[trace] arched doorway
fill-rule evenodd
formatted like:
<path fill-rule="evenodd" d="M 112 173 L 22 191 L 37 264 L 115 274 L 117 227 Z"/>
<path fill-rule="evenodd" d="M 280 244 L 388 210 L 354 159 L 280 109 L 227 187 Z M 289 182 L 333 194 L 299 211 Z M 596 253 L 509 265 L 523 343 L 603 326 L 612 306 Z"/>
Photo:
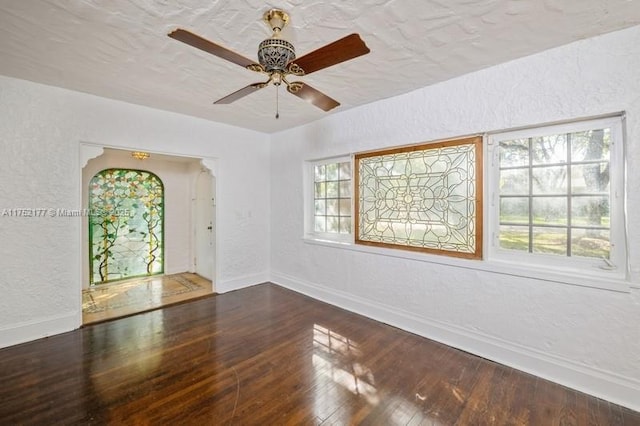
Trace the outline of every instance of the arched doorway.
<path fill-rule="evenodd" d="M 97 265 L 91 265 L 99 253 L 94 245 L 92 254 L 89 221 L 97 219 L 83 214 L 82 239 L 82 324 L 89 324 L 146 311 L 213 294 L 213 281 L 216 276 L 216 229 L 214 201 L 216 181 L 215 172 L 217 164 L 216 159 L 181 156 L 152 153 L 143 160 L 133 156 L 131 151 L 85 144 L 81 146 L 81 159 L 83 166 L 81 192 L 82 204 L 89 213 L 91 185 L 95 177 L 108 170 L 120 170 L 149 173 L 161 181 L 163 192 L 162 203 L 157 196 L 154 200 L 162 209 L 163 216 L 162 239 L 158 233 L 158 240 L 163 242 L 156 251 L 156 263 L 162 258 L 162 269 L 151 269 L 152 276 L 148 276 L 149 272 L 141 267 L 137 276 L 125 275 L 114 276 L 113 261 L 108 259 L 108 270 L 103 272 L 103 277 L 98 273 L 90 273 L 90 269 L 97 269 Z M 122 214 L 143 218 L 124 207 L 125 211 L 115 212 L 117 216 L 109 219 L 116 220 Z M 117 199 L 105 207 L 118 209 Z M 140 227 L 129 222 L 127 232 Z M 104 176 L 110 180 L 118 181 L 118 176 Z M 203 206 L 199 214 L 196 209 L 197 203 Z M 119 237 L 126 235 L 124 229 L 118 232 Z M 141 262 L 143 266 L 148 265 L 150 258 Z M 204 242 L 199 250 L 197 241 Z M 96 247 L 104 249 L 104 240 L 100 239 L 103 245 Z M 126 194 L 126 191 L 113 191 L 117 193 Z M 212 279 L 208 279 L 203 276 L 209 274 Z M 209 179 L 201 180 L 208 175 Z M 91 282 L 90 275 L 95 277 Z"/>

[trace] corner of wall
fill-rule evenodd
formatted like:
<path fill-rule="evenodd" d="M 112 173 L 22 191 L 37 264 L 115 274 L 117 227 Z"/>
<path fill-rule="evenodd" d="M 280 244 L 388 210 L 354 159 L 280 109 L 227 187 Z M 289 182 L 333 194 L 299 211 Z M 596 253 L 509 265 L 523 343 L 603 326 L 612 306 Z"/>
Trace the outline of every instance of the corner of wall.
<path fill-rule="evenodd" d="M 0 329 L 0 348 L 11 346 L 58 334 L 68 332 L 77 329 L 81 326 L 81 314 L 78 312 L 75 313 L 49 317 L 43 320 L 25 322 L 14 325 L 9 328 Z"/>
<path fill-rule="evenodd" d="M 220 294 L 244 288 L 259 284 L 265 283 L 270 281 L 270 273 L 266 271 L 262 273 L 247 275 L 233 279 L 229 280 L 221 281 L 215 285 L 216 293 L 220 293 Z"/>

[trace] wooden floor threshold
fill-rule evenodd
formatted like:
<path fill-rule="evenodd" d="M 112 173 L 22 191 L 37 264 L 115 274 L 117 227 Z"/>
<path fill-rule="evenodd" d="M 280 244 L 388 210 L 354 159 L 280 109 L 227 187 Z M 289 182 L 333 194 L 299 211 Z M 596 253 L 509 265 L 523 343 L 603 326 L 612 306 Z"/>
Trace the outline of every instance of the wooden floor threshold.
<path fill-rule="evenodd" d="M 174 306 L 192 302 L 202 299 L 213 297 L 218 295 L 218 293 L 211 293 L 209 294 L 203 295 L 183 300 L 168 303 L 158 306 L 145 309 L 138 311 L 102 319 L 92 320 L 93 321 L 84 322 L 80 327 L 85 327 L 111 321 L 127 318 L 133 316 L 150 312 Z"/>
<path fill-rule="evenodd" d="M 84 325 L 99 323 L 108 320 L 123 318 L 140 313 L 147 312 L 186 301 L 198 299 L 203 296 L 209 296 L 213 294 L 213 286 L 211 281 L 193 273 L 187 272 L 167 275 L 159 275 L 126 280 L 112 283 L 95 285 L 83 290 L 82 299 L 83 321 Z"/>

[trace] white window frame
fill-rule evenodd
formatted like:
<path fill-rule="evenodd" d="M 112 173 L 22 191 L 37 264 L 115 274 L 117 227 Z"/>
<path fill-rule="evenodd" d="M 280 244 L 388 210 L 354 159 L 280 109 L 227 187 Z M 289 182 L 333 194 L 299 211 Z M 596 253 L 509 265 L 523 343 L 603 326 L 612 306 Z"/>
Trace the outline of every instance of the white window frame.
<path fill-rule="evenodd" d="M 486 149 L 485 210 L 485 228 L 487 232 L 485 241 L 487 260 L 493 263 L 500 263 L 517 270 L 530 269 L 547 272 L 571 273 L 588 277 L 600 276 L 612 279 L 627 279 L 627 250 L 625 226 L 625 191 L 624 180 L 625 174 L 623 116 L 619 116 L 586 120 L 554 125 L 534 127 L 520 130 L 488 134 L 485 145 Z M 610 233 L 611 249 L 609 262 L 594 258 L 573 257 L 522 252 L 500 248 L 499 239 L 500 206 L 499 197 L 499 141 L 591 130 L 599 128 L 609 128 L 611 133 L 610 160 Z"/>
<path fill-rule="evenodd" d="M 354 206 L 353 155 L 342 155 L 344 156 L 331 157 L 318 160 L 313 160 L 305 161 L 303 167 L 304 201 L 304 239 L 320 241 L 324 241 L 347 244 L 352 244 L 354 237 L 354 214 L 353 210 Z M 349 234 L 339 233 L 315 232 L 315 166 L 347 162 L 351 164 L 351 231 Z"/>

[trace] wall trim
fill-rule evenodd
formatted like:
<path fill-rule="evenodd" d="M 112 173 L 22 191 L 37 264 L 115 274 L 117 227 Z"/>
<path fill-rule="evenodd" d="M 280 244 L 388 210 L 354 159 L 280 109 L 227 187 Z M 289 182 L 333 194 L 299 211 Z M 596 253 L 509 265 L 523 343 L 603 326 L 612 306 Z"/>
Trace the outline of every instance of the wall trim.
<path fill-rule="evenodd" d="M 575 286 L 592 288 L 623 293 L 629 293 L 631 283 L 625 279 L 614 276 L 609 272 L 599 269 L 593 268 L 589 270 L 571 269 L 562 270 L 556 267 L 545 267 L 495 259 L 473 260 L 385 247 L 378 247 L 341 241 L 321 239 L 306 234 L 303 238 L 303 243 L 375 255 L 391 257 L 472 270 L 537 280 Z"/>
<path fill-rule="evenodd" d="M 79 316 L 78 312 L 74 312 L 61 315 L 57 315 L 35 321 L 27 321 L 4 328 L 0 328 L 0 348 L 11 346 L 71 331 L 79 328 L 78 318 Z"/>
<path fill-rule="evenodd" d="M 270 277 L 268 272 L 261 273 L 242 276 L 231 280 L 224 281 L 218 282 L 214 285 L 216 293 L 225 293 L 231 291 L 240 289 L 258 284 L 264 283 L 270 281 Z"/>
<path fill-rule="evenodd" d="M 474 354 L 508 366 L 635 410 L 640 412 L 640 382 L 611 372 L 579 364 L 572 360 L 548 354 L 538 350 L 449 324 L 422 317 L 375 302 L 369 301 L 339 290 L 331 289 L 318 284 L 307 282 L 283 273 L 272 272 L 271 279 L 273 283 L 325 302 L 407 331 Z"/>

